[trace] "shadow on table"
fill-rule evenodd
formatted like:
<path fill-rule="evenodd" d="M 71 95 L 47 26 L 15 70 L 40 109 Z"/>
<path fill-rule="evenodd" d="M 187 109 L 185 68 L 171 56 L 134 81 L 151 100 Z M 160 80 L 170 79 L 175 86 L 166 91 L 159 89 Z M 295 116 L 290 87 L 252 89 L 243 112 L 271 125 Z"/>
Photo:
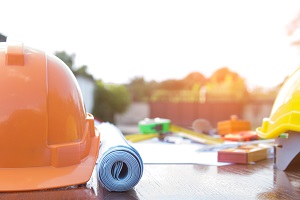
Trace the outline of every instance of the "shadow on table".
<path fill-rule="evenodd" d="M 258 194 L 257 198 L 260 199 L 299 199 L 300 195 L 300 188 L 299 169 L 299 165 L 289 166 L 285 171 L 274 169 L 273 184 L 273 189 L 269 191 L 262 193 Z"/>
<path fill-rule="evenodd" d="M 101 186 L 94 188 L 87 188 L 86 185 L 80 185 L 76 186 L 58 189 L 53 189 L 36 191 L 18 192 L 10 192 L 0 193 L 0 199 L 7 199 L 11 200 L 18 199 L 28 199 L 32 200 L 39 199 L 47 200 L 47 199 L 51 200 L 56 199 L 77 199 L 81 200 L 89 199 L 112 200 L 118 199 L 131 200 L 135 200 L 139 199 L 136 194 L 135 190 L 130 190 L 126 192 L 110 192 L 105 189 Z"/>
<path fill-rule="evenodd" d="M 103 191 L 101 191 L 99 196 L 103 198 L 99 198 L 105 200 L 117 200 L 121 199 L 128 200 L 138 200 L 139 198 L 137 196 L 136 191 L 132 189 L 126 192 L 110 192 L 103 188 L 101 188 L 99 189 Z"/>

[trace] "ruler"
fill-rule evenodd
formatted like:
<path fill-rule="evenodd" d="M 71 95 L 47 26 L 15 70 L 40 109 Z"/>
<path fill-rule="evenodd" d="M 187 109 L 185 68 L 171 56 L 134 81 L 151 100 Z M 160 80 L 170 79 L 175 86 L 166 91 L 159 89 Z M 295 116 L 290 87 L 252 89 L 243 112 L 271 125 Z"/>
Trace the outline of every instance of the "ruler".
<path fill-rule="evenodd" d="M 190 139 L 194 141 L 206 144 L 219 144 L 223 143 L 223 140 L 219 138 L 215 138 L 202 133 L 198 133 L 188 129 L 178 126 L 171 124 L 170 125 L 170 131 L 174 133 L 173 134 Z"/>
<path fill-rule="evenodd" d="M 138 133 L 139 134 L 135 134 L 125 135 L 126 140 L 127 140 L 131 142 L 139 142 L 145 140 L 151 139 L 159 136 L 159 134 L 157 133 L 142 134 Z"/>
<path fill-rule="evenodd" d="M 181 136 L 179 137 L 187 138 L 193 141 L 205 144 L 214 145 L 218 144 L 222 144 L 223 142 L 224 141 L 219 138 L 215 138 L 211 136 L 209 136 L 203 133 L 198 133 L 188 129 L 178 126 L 171 124 L 170 123 L 169 132 L 165 133 L 161 133 L 162 135 L 170 133 L 170 132 L 174 135 Z M 145 134 L 139 133 L 137 134 L 125 135 L 125 138 L 129 141 L 134 142 L 138 142 L 154 138 L 159 137 L 159 133 L 149 133 Z"/>

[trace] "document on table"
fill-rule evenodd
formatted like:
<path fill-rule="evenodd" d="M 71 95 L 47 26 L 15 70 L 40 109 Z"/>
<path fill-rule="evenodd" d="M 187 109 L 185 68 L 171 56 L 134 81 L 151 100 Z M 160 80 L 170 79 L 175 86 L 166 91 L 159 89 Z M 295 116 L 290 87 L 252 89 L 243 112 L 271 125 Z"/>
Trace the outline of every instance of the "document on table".
<path fill-rule="evenodd" d="M 132 146 L 138 151 L 142 158 L 144 163 L 151 164 L 194 164 L 211 165 L 218 166 L 227 165 L 230 163 L 223 163 L 217 161 L 218 151 L 198 151 L 202 148 L 207 146 L 196 143 L 187 143 L 173 144 L 161 142 L 155 137 L 154 139 L 136 143 L 131 143 Z"/>

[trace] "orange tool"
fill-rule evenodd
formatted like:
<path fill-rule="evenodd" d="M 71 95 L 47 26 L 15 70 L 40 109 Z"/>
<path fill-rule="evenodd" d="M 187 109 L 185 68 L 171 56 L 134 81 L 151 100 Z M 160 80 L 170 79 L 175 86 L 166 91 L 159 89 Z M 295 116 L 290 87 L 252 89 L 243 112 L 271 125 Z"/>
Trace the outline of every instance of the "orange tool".
<path fill-rule="evenodd" d="M 243 131 L 251 130 L 251 125 L 249 121 L 245 120 L 239 120 L 236 115 L 232 115 L 230 120 L 222 121 L 218 122 L 217 126 L 218 134 L 223 135 L 230 133 L 238 132 Z"/>
<path fill-rule="evenodd" d="M 256 132 L 254 131 L 243 131 L 239 132 L 230 134 L 227 134 L 222 137 L 223 140 L 232 141 L 245 141 L 258 140 L 259 138 Z"/>

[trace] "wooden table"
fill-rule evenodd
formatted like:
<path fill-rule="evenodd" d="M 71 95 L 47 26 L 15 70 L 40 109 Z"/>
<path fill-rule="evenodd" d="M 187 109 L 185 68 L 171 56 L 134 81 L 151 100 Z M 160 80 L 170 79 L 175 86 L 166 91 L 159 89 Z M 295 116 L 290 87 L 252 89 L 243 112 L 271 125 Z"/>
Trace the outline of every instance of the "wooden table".
<path fill-rule="evenodd" d="M 6 193 L 0 193 L 0 199 L 89 199 L 103 199 L 107 200 L 114 199 L 147 199 L 151 200 L 156 199 L 182 199 L 186 200 L 193 199 L 236 199 L 240 200 L 253 199 L 300 199 L 300 167 L 289 168 L 286 172 L 274 169 L 273 164 L 273 159 L 268 159 L 249 165 L 239 165 L 211 166 L 186 164 L 174 165 L 146 164 L 143 176 L 138 185 L 130 191 L 121 193 L 109 192 L 102 188 L 96 178 L 96 173 L 93 174 L 92 183 L 85 185 L 60 189 L 55 189 L 39 191 Z"/>

